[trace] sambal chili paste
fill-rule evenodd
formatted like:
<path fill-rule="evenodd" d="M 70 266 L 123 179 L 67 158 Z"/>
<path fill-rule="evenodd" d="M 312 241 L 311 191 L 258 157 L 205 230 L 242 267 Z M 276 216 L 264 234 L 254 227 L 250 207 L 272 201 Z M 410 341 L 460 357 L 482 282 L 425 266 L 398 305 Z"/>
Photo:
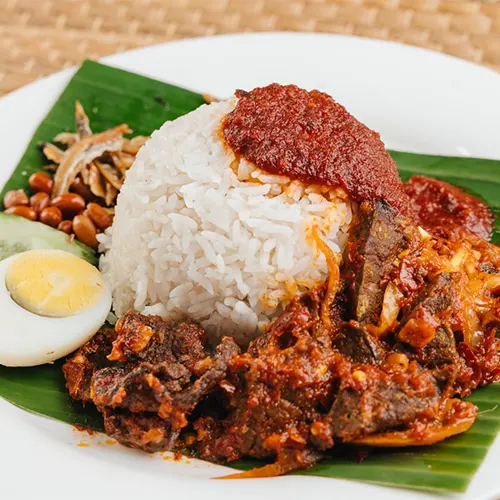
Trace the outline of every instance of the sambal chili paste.
<path fill-rule="evenodd" d="M 399 176 L 396 164 L 386 150 L 379 135 L 360 122 L 330 96 L 317 90 L 307 91 L 292 85 L 285 86 L 273 84 L 266 87 L 254 89 L 250 92 L 239 91 L 235 94 L 239 99 L 235 109 L 228 115 L 223 124 L 222 132 L 227 143 L 233 150 L 265 171 L 310 183 L 343 188 L 356 202 L 371 201 L 382 199 L 405 214 L 409 214 L 409 201 Z"/>

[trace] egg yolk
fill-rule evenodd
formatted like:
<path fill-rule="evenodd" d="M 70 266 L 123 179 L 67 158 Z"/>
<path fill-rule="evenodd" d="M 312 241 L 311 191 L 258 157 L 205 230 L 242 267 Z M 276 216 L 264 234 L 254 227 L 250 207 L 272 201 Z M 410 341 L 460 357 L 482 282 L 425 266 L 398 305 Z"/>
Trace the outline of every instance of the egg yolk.
<path fill-rule="evenodd" d="M 105 288 L 103 276 L 96 268 L 87 262 L 69 253 L 57 250 L 32 250 L 19 255 L 8 267 L 5 280 L 6 286 L 13 300 L 21 307 L 37 315 L 51 317 L 65 317 L 77 314 L 97 304 L 103 296 Z"/>

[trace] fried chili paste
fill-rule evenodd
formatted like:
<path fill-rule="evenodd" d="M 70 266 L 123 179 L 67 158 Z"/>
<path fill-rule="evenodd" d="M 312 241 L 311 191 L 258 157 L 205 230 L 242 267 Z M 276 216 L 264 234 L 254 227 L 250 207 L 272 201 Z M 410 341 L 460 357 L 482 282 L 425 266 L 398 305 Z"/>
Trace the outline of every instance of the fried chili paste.
<path fill-rule="evenodd" d="M 452 185 L 436 179 L 419 175 L 411 178 L 404 188 L 411 199 L 411 204 L 418 224 L 434 234 L 444 237 L 450 237 L 453 233 L 467 230 L 486 240 L 490 239 L 492 234 L 493 216 L 489 208 L 484 202 Z"/>
<path fill-rule="evenodd" d="M 327 94 L 314 90 L 309 92 L 292 85 L 284 86 L 273 84 L 266 87 L 254 89 L 250 92 L 237 91 L 238 102 L 235 109 L 228 115 L 223 125 L 222 133 L 227 143 L 235 152 L 269 173 L 285 176 L 308 183 L 343 188 L 356 202 L 383 200 L 403 213 L 408 213 L 408 199 L 394 161 L 386 150 L 380 136 L 348 113 L 346 109 Z"/>
<path fill-rule="evenodd" d="M 263 170 L 276 175 L 282 175 L 308 183 L 343 188 L 356 202 L 383 200 L 404 215 L 414 215 L 416 223 L 440 236 L 448 236 L 457 229 L 463 228 L 487 240 L 491 237 L 493 218 L 488 206 L 476 198 L 445 182 L 422 176 L 415 176 L 405 186 L 399 177 L 396 164 L 384 147 L 379 135 L 360 122 L 330 96 L 317 90 L 307 91 L 292 85 L 285 86 L 274 84 L 247 92 L 241 90 L 236 93 L 238 100 L 236 107 L 224 120 L 222 134 L 228 146 L 234 151 Z"/>

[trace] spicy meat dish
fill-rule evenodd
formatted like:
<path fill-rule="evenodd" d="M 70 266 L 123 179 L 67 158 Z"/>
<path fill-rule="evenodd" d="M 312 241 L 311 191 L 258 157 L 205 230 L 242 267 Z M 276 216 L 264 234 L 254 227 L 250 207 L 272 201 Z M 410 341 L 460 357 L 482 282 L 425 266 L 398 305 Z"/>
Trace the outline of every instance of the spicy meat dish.
<path fill-rule="evenodd" d="M 456 223 L 457 219 L 447 218 L 448 239 L 433 235 L 381 200 L 362 204 L 351 231 L 340 268 L 333 258 L 327 282 L 292 300 L 284 312 L 243 351 L 230 337 L 224 337 L 214 350 L 208 347 L 203 329 L 192 323 L 165 322 L 161 318 L 128 312 L 118 322 L 114 330 L 103 330 L 66 362 L 63 368 L 71 396 L 86 403 L 93 402 L 103 415 L 107 433 L 125 445 L 149 451 L 184 450 L 209 461 L 228 462 L 247 456 L 269 459 L 273 463 L 256 470 L 235 475 L 241 477 L 277 475 L 314 464 L 336 446 L 347 444 L 388 447 L 429 445 L 467 430 L 476 419 L 477 407 L 460 399 L 477 387 L 500 379 L 500 364 L 496 291 L 500 284 L 500 249 Z M 467 194 L 452 192 L 469 208 Z"/>

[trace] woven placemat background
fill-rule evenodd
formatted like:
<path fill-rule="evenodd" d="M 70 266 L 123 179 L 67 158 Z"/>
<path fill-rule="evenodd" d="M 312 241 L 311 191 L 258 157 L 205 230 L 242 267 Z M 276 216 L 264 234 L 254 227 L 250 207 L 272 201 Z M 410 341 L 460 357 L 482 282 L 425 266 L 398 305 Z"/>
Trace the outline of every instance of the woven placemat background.
<path fill-rule="evenodd" d="M 352 34 L 390 40 L 395 40 L 444 52 L 500 69 L 500 0 L 0 0 L 0 94 L 5 93 L 43 76 L 79 63 L 85 58 L 95 58 L 136 47 L 187 37 L 246 31 L 269 31 L 274 30 L 309 31 Z"/>

